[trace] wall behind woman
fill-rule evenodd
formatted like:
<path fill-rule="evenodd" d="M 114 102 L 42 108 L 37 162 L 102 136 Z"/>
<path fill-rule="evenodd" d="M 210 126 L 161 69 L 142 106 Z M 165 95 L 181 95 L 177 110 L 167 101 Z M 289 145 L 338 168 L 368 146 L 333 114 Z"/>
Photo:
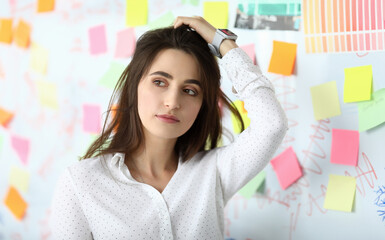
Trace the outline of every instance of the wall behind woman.
<path fill-rule="evenodd" d="M 52 11 L 37 12 L 37 0 L 10 1 L 0 3 L 0 19 L 12 19 L 12 29 L 17 33 L 9 44 L 7 38 L 0 38 L 0 109 L 1 113 L 0 142 L 0 193 L 3 203 L 0 207 L 0 239 L 51 239 L 48 224 L 51 197 L 58 177 L 65 167 L 74 163 L 100 131 L 114 83 L 124 67 L 129 63 L 135 41 L 140 35 L 149 29 L 171 23 L 173 18 L 180 15 L 205 15 L 205 1 L 194 0 L 148 1 L 144 26 L 126 26 L 126 1 L 82 1 L 78 0 L 56 1 Z M 360 146 L 357 166 L 336 165 L 330 163 L 332 128 L 358 130 L 358 114 L 357 105 L 353 103 L 343 103 L 344 68 L 367 65 L 373 65 L 373 91 L 385 88 L 385 70 L 383 66 L 385 55 L 383 51 L 348 51 L 341 53 L 306 53 L 304 33 L 301 26 L 298 31 L 245 29 L 235 28 L 237 3 L 247 4 L 267 1 L 224 1 L 224 9 L 216 9 L 216 14 L 228 16 L 227 27 L 238 34 L 238 45 L 243 47 L 250 46 L 262 70 L 274 83 L 277 95 L 289 118 L 290 129 L 276 156 L 289 147 L 294 149 L 304 175 L 286 190 L 282 190 L 272 166 L 267 165 L 264 190 L 248 198 L 238 193 L 229 203 L 225 211 L 226 238 L 244 239 L 336 239 L 341 237 L 355 239 L 380 237 L 385 235 L 385 220 L 378 214 L 385 209 L 377 201 L 385 184 L 385 171 L 384 154 L 382 150 L 385 128 L 383 124 L 371 130 L 360 132 Z M 346 175 L 356 178 L 356 189 L 353 211 L 348 213 L 323 208 L 329 174 Z M 318 121 L 314 119 L 310 87 L 336 80 L 341 109 L 341 115 Z M 267 73 L 273 49 L 273 40 L 297 44 L 296 61 L 293 74 L 289 76 Z M 235 97 L 231 92 L 231 85 L 223 71 L 223 90 L 235 101 Z M 224 117 L 225 127 L 232 131 L 231 118 L 227 112 Z M 30 41 L 22 41 L 26 31 L 23 22 L 30 28 Z M 5 36 L 6 23 L 2 21 L 0 32 Z M 301 1 L 286 1 L 300 5 Z M 224 145 L 231 141 L 224 137 Z M 385 14 L 379 11 L 377 17 Z M 123 48 L 119 48 L 122 40 Z"/>

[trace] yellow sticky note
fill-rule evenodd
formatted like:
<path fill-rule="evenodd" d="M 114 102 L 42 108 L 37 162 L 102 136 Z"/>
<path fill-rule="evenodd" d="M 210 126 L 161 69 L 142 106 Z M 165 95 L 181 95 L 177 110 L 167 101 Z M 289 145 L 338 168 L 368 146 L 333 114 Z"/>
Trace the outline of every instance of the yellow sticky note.
<path fill-rule="evenodd" d="M 228 22 L 228 2 L 222 1 L 220 2 L 204 2 L 203 17 L 211 24 L 216 28 L 227 28 Z"/>
<path fill-rule="evenodd" d="M 148 10 L 148 0 L 126 0 L 126 25 L 129 26 L 136 26 L 145 25 L 147 24 Z"/>
<path fill-rule="evenodd" d="M 363 66 L 348 68 L 344 69 L 345 78 L 344 85 L 344 102 L 354 102 L 371 100 L 372 88 L 372 65 Z"/>
<path fill-rule="evenodd" d="M 286 42 L 277 41 L 273 41 L 273 50 L 268 69 L 268 72 L 285 75 L 288 76 L 292 74 L 293 72 L 296 56 L 297 44 L 290 43 Z"/>
<path fill-rule="evenodd" d="M 48 12 L 53 10 L 54 8 L 54 6 L 55 0 L 38 0 L 37 8 L 37 12 Z"/>
<path fill-rule="evenodd" d="M 7 110 L 0 107 L 0 124 L 4 126 L 5 128 L 7 125 L 13 117 L 14 114 L 11 112 Z"/>
<path fill-rule="evenodd" d="M 11 44 L 12 40 L 12 19 L 0 19 L 0 42 L 7 43 L 7 44 Z"/>
<path fill-rule="evenodd" d="M 240 100 L 237 100 L 233 102 L 233 104 L 238 110 L 241 115 L 242 119 L 243 120 L 245 129 L 250 125 L 250 120 L 247 115 L 247 112 L 244 107 L 244 102 Z M 233 125 L 233 129 L 234 133 L 240 133 L 241 131 L 241 124 L 235 116 L 234 114 L 231 114 L 232 123 Z"/>
<path fill-rule="evenodd" d="M 29 186 L 29 182 L 30 176 L 29 172 L 17 167 L 12 167 L 10 174 L 10 176 L 9 183 L 17 189 L 25 193 L 27 192 Z"/>
<path fill-rule="evenodd" d="M 48 50 L 39 45 L 35 43 L 32 43 L 31 45 L 30 68 L 37 72 L 42 74 L 46 74 L 47 70 L 48 54 Z"/>
<path fill-rule="evenodd" d="M 20 19 L 14 33 L 14 38 L 15 42 L 19 47 L 26 48 L 28 47 L 30 42 L 30 38 L 31 28 L 29 24 L 24 21 Z"/>
<path fill-rule="evenodd" d="M 36 81 L 40 103 L 44 106 L 54 109 L 58 109 L 57 93 L 57 89 L 56 84 L 51 82 L 40 80 L 38 81 Z"/>
<path fill-rule="evenodd" d="M 11 186 L 8 191 L 8 192 L 4 201 L 5 204 L 8 208 L 18 220 L 21 220 L 24 216 L 27 208 L 27 204 L 24 200 L 23 198 L 15 188 Z"/>
<path fill-rule="evenodd" d="M 326 83 L 311 87 L 310 89 L 311 91 L 314 116 L 316 120 L 319 120 L 332 117 L 334 116 L 341 115 L 340 106 L 338 95 L 337 87 L 335 81 L 331 81 Z"/>
<path fill-rule="evenodd" d="M 329 181 L 325 198 L 324 204 L 324 208 L 327 209 L 343 211 L 347 212 L 351 212 L 352 210 L 355 194 L 356 184 L 356 180 L 354 177 L 346 176 L 342 176 L 330 174 L 329 177 Z"/>

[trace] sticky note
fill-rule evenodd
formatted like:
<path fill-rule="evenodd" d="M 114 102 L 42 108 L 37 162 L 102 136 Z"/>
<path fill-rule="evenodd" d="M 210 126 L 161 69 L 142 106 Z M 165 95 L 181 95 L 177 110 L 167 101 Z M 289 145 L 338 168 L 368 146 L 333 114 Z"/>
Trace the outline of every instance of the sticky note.
<path fill-rule="evenodd" d="M 13 148 L 16 152 L 20 159 L 23 164 L 26 165 L 28 160 L 29 150 L 30 141 L 28 139 L 21 137 L 13 135 L 12 137 L 11 135 L 11 144 Z"/>
<path fill-rule="evenodd" d="M 14 40 L 18 47 L 26 48 L 28 47 L 30 43 L 30 39 L 31 29 L 30 25 L 21 19 L 20 19 L 16 28 L 14 32 Z"/>
<path fill-rule="evenodd" d="M 238 193 L 248 199 L 252 197 L 257 191 L 264 181 L 265 181 L 266 173 L 265 171 L 261 171 L 259 174 L 250 181 L 242 188 L 240 189 Z"/>
<path fill-rule="evenodd" d="M 256 63 L 256 59 L 255 48 L 255 44 L 253 43 L 249 44 L 240 46 L 241 49 L 247 53 L 247 54 L 255 65 Z"/>
<path fill-rule="evenodd" d="M 39 80 L 40 81 L 36 81 L 39 99 L 40 102 L 42 106 L 46 107 L 57 110 L 58 108 L 57 86 L 56 83 L 51 82 L 47 81 Z"/>
<path fill-rule="evenodd" d="M 189 3 L 194 6 L 199 6 L 199 0 L 182 0 L 182 4 L 188 4 Z"/>
<path fill-rule="evenodd" d="M 132 55 L 133 55 L 135 49 L 136 39 L 135 35 L 134 28 L 128 28 L 126 29 L 121 31 L 117 33 L 117 41 L 115 53 L 115 58 L 126 58 Z"/>
<path fill-rule="evenodd" d="M 273 51 L 271 56 L 269 65 L 268 70 L 268 72 L 284 75 L 288 76 L 292 74 L 293 72 L 296 56 L 297 44 L 273 40 Z"/>
<path fill-rule="evenodd" d="M 107 43 L 106 39 L 105 26 L 103 25 L 99 25 L 89 29 L 89 33 L 90 53 L 92 54 L 96 54 L 105 53 L 107 50 Z"/>
<path fill-rule="evenodd" d="M 372 94 L 372 100 L 370 101 L 358 102 L 357 104 L 358 108 L 359 126 L 359 130 L 360 132 L 368 130 L 377 126 L 385 122 L 385 88 L 381 88 L 383 89 L 378 90 Z"/>
<path fill-rule="evenodd" d="M 203 11 L 203 17 L 212 25 L 216 28 L 227 28 L 228 24 L 228 2 L 226 1 L 220 1 L 216 2 L 204 2 Z"/>
<path fill-rule="evenodd" d="M 319 120 L 336 116 L 341 114 L 340 105 L 336 83 L 335 81 L 330 81 L 310 88 L 312 98 L 313 110 L 314 116 L 316 120 Z"/>
<path fill-rule="evenodd" d="M 99 81 L 99 84 L 106 87 L 110 89 L 114 89 L 115 86 L 124 70 L 125 70 L 126 66 L 120 63 L 115 62 L 111 62 L 109 68 Z"/>
<path fill-rule="evenodd" d="M 240 100 L 237 100 L 232 103 L 235 107 L 236 107 L 240 114 L 244 123 L 244 128 L 246 129 L 250 124 L 250 120 L 247 115 L 247 112 L 244 107 L 244 102 Z M 233 128 L 234 133 L 240 133 L 241 131 L 241 124 L 232 112 L 231 115 L 231 116 Z"/>
<path fill-rule="evenodd" d="M 133 26 L 131 27 L 145 25 L 147 24 L 148 12 L 148 0 L 139 0 L 141 1 L 135 0 L 126 0 L 126 25 L 129 26 Z"/>
<path fill-rule="evenodd" d="M 101 116 L 100 107 L 99 105 L 85 104 L 83 106 L 83 129 L 85 132 L 97 134 L 100 133 L 101 127 Z"/>
<path fill-rule="evenodd" d="M 41 74 L 46 74 L 47 72 L 48 52 L 48 50 L 38 44 L 34 42 L 32 42 L 31 47 L 30 64 L 30 68 L 35 71 Z"/>
<path fill-rule="evenodd" d="M 344 69 L 345 78 L 344 85 L 344 102 L 351 102 L 366 101 L 371 99 L 372 89 L 372 65 L 367 65 L 365 66 L 353 67 Z"/>
<path fill-rule="evenodd" d="M 7 125 L 11 120 L 12 119 L 14 114 L 11 112 L 5 109 L 0 107 L 0 124 L 4 127 L 8 126 Z"/>
<path fill-rule="evenodd" d="M 24 200 L 23 198 L 15 188 L 11 186 L 9 189 L 5 199 L 4 202 L 7 207 L 11 212 L 18 220 L 22 220 L 24 216 L 27 209 L 27 204 Z"/>
<path fill-rule="evenodd" d="M 329 177 L 329 181 L 325 198 L 324 203 L 324 208 L 327 209 L 343 211 L 347 212 L 351 212 L 352 210 L 355 195 L 356 185 L 356 180 L 354 177 L 346 176 L 342 176 L 330 174 Z"/>
<path fill-rule="evenodd" d="M 149 27 L 150 29 L 154 29 L 166 27 L 172 25 L 175 18 L 171 11 L 168 12 L 155 20 L 149 23 Z"/>
<path fill-rule="evenodd" d="M 278 178 L 279 183 L 282 189 L 284 190 L 297 180 L 302 176 L 302 170 L 300 166 L 295 153 L 292 147 L 289 147 L 280 154 L 271 160 L 271 164 Z"/>
<path fill-rule="evenodd" d="M 29 186 L 29 182 L 30 176 L 29 172 L 23 169 L 16 167 L 12 167 L 11 170 L 9 180 L 9 184 L 11 185 L 20 191 L 24 192 L 25 194 L 27 191 Z"/>
<path fill-rule="evenodd" d="M 349 165 L 353 166 L 357 166 L 358 159 L 359 143 L 359 132 L 354 130 L 332 129 L 332 141 L 330 163 Z"/>
<path fill-rule="evenodd" d="M 46 12 L 53 11 L 54 7 L 55 0 L 38 0 L 37 8 L 37 12 Z"/>
<path fill-rule="evenodd" d="M 11 44 L 12 42 L 12 19 L 7 19 L 1 18 L 0 21 L 0 42 L 8 44 Z"/>

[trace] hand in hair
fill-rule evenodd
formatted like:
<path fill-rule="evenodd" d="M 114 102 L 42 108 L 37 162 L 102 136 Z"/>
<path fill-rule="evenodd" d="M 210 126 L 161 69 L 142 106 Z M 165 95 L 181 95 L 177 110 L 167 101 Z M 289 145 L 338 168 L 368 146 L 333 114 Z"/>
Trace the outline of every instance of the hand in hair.
<path fill-rule="evenodd" d="M 213 40 L 215 35 L 216 29 L 216 28 L 209 23 L 202 17 L 198 16 L 188 17 L 179 16 L 175 19 L 174 24 L 173 23 L 174 27 L 175 28 L 179 27 L 184 24 L 187 25 L 192 28 L 198 33 L 200 34 L 202 38 L 206 40 L 206 42 L 211 43 Z M 233 48 L 239 47 L 238 46 L 234 41 L 230 40 L 224 40 L 220 46 L 220 52 L 223 57 L 227 52 Z"/>

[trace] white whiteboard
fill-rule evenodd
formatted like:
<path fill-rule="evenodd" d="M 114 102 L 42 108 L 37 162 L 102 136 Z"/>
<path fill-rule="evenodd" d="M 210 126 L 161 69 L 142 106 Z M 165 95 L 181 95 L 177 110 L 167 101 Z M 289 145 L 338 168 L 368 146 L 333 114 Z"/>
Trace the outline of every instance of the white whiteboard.
<path fill-rule="evenodd" d="M 232 239 L 382 239 L 385 235 L 385 223 L 377 213 L 378 207 L 374 203 L 377 188 L 385 184 L 385 156 L 384 152 L 385 128 L 384 124 L 375 129 L 360 134 L 359 168 L 330 164 L 331 128 L 358 130 L 357 105 L 342 103 L 344 68 L 371 64 L 373 68 L 373 91 L 385 87 L 385 52 L 330 54 L 305 54 L 303 32 L 265 31 L 234 29 L 236 1 L 229 1 L 229 27 L 240 36 L 237 41 L 240 46 L 254 43 L 257 61 L 263 72 L 267 72 L 272 49 L 272 40 L 279 40 L 298 44 L 295 75 L 288 77 L 272 74 L 266 74 L 274 83 L 278 97 L 285 109 L 291 126 L 283 143 L 277 154 L 289 146 L 293 146 L 305 176 L 283 192 L 280 187 L 275 174 L 270 165 L 266 167 L 266 184 L 264 193 L 247 200 L 238 194 L 229 202 L 225 212 L 225 238 Z M 15 166 L 25 169 L 30 173 L 30 183 L 28 191 L 22 195 L 29 205 L 26 215 L 22 221 L 17 221 L 4 205 L 0 205 L 0 239 L 50 239 L 50 230 L 47 223 L 50 211 L 49 207 L 54 187 L 58 176 L 65 167 L 75 162 L 92 139 L 92 135 L 82 132 L 82 103 L 98 103 L 105 110 L 112 91 L 99 85 L 98 81 L 108 69 L 111 62 L 129 63 L 129 59 L 117 59 L 113 58 L 117 32 L 124 29 L 124 11 L 125 1 L 110 1 L 106 0 L 92 1 L 56 1 L 55 12 L 43 14 L 35 14 L 35 0 L 19 0 L 11 7 L 7 1 L 0 2 L 0 17 L 22 18 L 32 25 L 32 40 L 50 51 L 46 75 L 35 73 L 29 69 L 30 51 L 21 49 L 14 44 L 10 46 L 0 43 L 0 106 L 14 111 L 15 116 L 8 128 L 0 127 L 0 137 L 4 140 L 0 153 L 0 194 L 3 199 L 8 189 L 10 169 Z M 345 175 L 345 171 L 358 179 L 353 213 L 326 210 L 322 207 L 329 174 Z M 309 87 L 330 81 L 337 81 L 342 115 L 320 122 L 314 120 Z M 169 11 L 174 15 L 203 15 L 203 0 L 198 5 L 184 4 L 180 0 L 166 1 L 150 0 L 148 21 L 151 22 Z M 56 83 L 58 88 L 59 111 L 42 108 L 37 98 L 36 81 L 44 79 Z M 108 52 L 98 56 L 89 55 L 88 28 L 105 23 L 107 34 Z M 12 148 L 9 138 L 15 134 L 31 139 L 30 152 L 27 165 L 23 165 Z M 222 89 L 234 100 L 229 82 L 225 76 Z M 148 30 L 148 26 L 135 27 L 136 37 Z M 223 122 L 231 129 L 231 121 L 227 117 Z"/>

